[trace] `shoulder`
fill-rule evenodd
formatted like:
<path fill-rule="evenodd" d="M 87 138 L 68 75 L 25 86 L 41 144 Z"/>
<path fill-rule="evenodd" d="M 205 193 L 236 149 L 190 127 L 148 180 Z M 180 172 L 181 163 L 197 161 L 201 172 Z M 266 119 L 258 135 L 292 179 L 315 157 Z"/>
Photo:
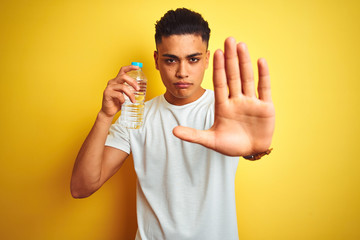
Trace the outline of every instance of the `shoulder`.
<path fill-rule="evenodd" d="M 214 105 L 215 101 L 214 91 L 212 90 L 206 89 L 206 91 L 200 99 L 199 98 L 198 105 L 202 105 L 203 107 L 203 105 L 212 106 Z"/>
<path fill-rule="evenodd" d="M 157 96 L 151 99 L 146 101 L 145 104 L 146 105 L 151 105 L 155 103 L 158 103 L 162 101 L 163 95 L 158 95 L 160 96 Z"/>
<path fill-rule="evenodd" d="M 157 96 L 145 102 L 145 111 L 152 110 L 150 109 L 156 108 L 156 109 L 160 107 L 162 104 L 163 106 L 163 95 L 158 95 L 160 96 Z"/>
<path fill-rule="evenodd" d="M 215 99 L 214 91 L 209 89 L 206 89 L 205 95 L 205 99 L 208 101 L 214 101 Z"/>

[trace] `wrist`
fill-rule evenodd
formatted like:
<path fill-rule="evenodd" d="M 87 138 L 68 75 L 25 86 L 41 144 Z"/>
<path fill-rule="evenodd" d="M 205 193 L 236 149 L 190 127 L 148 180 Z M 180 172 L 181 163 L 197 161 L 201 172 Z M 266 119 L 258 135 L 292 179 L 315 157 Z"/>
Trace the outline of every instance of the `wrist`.
<path fill-rule="evenodd" d="M 106 124 L 111 125 L 114 117 L 115 116 L 111 116 L 107 114 L 101 110 L 100 110 L 97 116 L 97 119 L 96 120 Z"/>

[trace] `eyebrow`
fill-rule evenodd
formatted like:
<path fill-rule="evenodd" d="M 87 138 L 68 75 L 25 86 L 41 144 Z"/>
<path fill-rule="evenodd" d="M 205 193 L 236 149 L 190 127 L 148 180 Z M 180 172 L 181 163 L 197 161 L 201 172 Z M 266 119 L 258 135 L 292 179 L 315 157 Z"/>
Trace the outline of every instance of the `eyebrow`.
<path fill-rule="evenodd" d="M 175 59 L 179 59 L 179 57 L 175 55 L 171 54 L 164 54 L 161 56 L 166 57 L 167 57 Z M 185 58 L 190 58 L 198 56 L 200 56 L 203 54 L 199 52 L 195 53 L 185 56 L 187 57 Z"/>

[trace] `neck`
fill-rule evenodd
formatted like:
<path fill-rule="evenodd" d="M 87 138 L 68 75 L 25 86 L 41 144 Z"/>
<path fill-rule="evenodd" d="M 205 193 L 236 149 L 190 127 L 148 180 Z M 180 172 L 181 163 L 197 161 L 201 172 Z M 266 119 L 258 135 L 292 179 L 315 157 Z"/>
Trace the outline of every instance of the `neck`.
<path fill-rule="evenodd" d="M 182 98 L 176 97 L 173 95 L 168 91 L 165 92 L 164 96 L 167 102 L 173 105 L 179 106 L 188 104 L 193 102 L 197 100 L 204 94 L 206 90 L 202 88 L 198 91 L 198 93 L 193 95 L 190 97 L 184 97 Z"/>

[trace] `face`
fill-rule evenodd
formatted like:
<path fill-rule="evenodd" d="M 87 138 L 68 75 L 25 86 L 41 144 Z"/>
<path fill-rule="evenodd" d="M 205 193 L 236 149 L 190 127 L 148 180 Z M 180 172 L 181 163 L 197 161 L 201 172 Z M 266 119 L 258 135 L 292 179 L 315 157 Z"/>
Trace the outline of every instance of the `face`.
<path fill-rule="evenodd" d="M 206 43 L 202 41 L 201 36 L 190 34 L 184 35 L 172 35 L 168 37 L 162 37 L 162 42 L 157 45 L 157 51 L 154 52 L 154 56 L 156 67 L 159 71 L 163 82 L 166 88 L 165 99 L 170 103 L 176 105 L 183 105 L 194 101 L 201 97 L 205 90 L 201 86 L 205 70 L 208 66 L 210 53 L 207 49 Z"/>

